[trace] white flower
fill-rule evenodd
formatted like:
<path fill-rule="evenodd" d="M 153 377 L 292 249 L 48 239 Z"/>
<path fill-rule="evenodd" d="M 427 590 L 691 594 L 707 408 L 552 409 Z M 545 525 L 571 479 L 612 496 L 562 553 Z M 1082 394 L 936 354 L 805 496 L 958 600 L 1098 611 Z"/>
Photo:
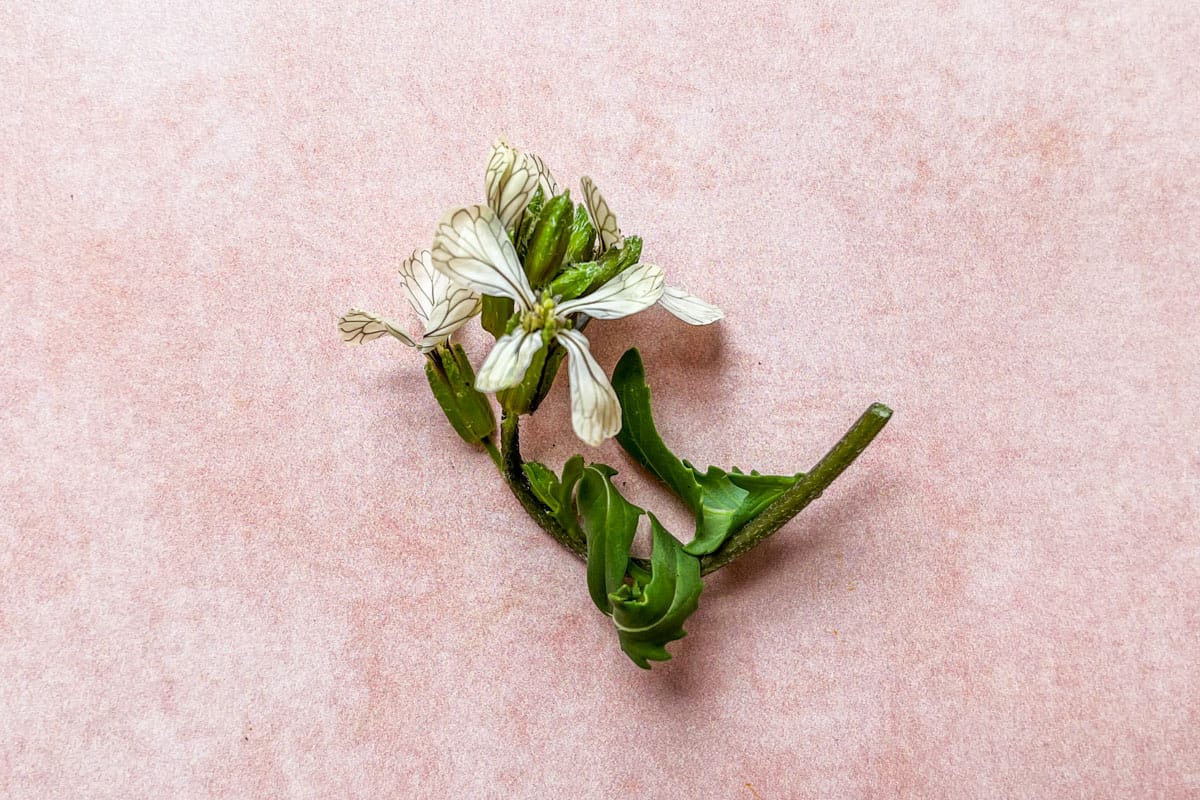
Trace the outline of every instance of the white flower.
<path fill-rule="evenodd" d="M 489 205 L 499 218 L 504 229 L 513 230 L 519 223 L 522 215 L 536 189 L 540 186 L 546 199 L 558 194 L 557 184 L 542 159 L 531 153 L 523 153 L 507 144 L 503 139 L 498 139 L 493 145 L 485 172 L 485 195 Z"/>
<path fill-rule="evenodd" d="M 553 338 L 567 351 L 573 426 L 577 435 L 592 447 L 617 434 L 621 427 L 621 408 L 609 380 L 590 353 L 587 337 L 571 327 L 570 315 L 582 314 L 599 319 L 616 319 L 644 310 L 659 300 L 663 292 L 663 272 L 653 264 L 639 264 L 629 268 L 588 295 L 563 302 L 532 289 L 499 217 L 489 206 L 478 205 L 449 211 L 437 226 L 432 249 L 433 265 L 448 277 L 483 294 L 512 298 L 521 317 L 520 326 L 499 338 L 477 373 L 476 388 L 489 393 L 519 385 L 537 352 Z"/>
<path fill-rule="evenodd" d="M 611 247 L 622 244 L 623 240 L 616 217 L 591 179 L 585 175 L 581 180 L 581 187 L 587 212 L 598 235 L 600 254 Z M 667 311 L 688 324 L 697 325 L 707 325 L 723 318 L 723 311 L 679 288 L 667 286 L 658 302 Z"/>
<path fill-rule="evenodd" d="M 352 309 L 340 318 L 338 325 L 343 341 L 352 344 L 362 344 L 389 334 L 425 354 L 450 338 L 451 334 L 469 320 L 480 309 L 480 297 L 468 288 L 456 283 L 434 267 L 429 250 L 420 250 L 404 261 L 399 269 L 403 288 L 410 304 L 423 324 L 424 332 L 420 340 L 414 340 L 390 320 L 358 309 Z"/>

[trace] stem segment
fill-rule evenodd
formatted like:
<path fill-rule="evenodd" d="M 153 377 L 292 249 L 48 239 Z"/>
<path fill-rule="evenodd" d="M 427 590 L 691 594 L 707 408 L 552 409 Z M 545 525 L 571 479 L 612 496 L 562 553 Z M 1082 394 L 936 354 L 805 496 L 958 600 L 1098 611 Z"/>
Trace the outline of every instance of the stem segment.
<path fill-rule="evenodd" d="M 717 550 L 701 559 L 702 574 L 708 574 L 721 568 L 752 549 L 779 529 L 813 501 L 856 459 L 888 422 L 892 414 L 891 409 L 876 402 L 862 415 L 839 441 L 812 469 L 805 477 L 779 497 L 744 527 L 735 533 Z"/>
<path fill-rule="evenodd" d="M 497 468 L 503 473 L 504 469 L 500 452 L 492 440 L 491 436 L 486 436 L 481 439 L 481 443 L 485 448 Z"/>
<path fill-rule="evenodd" d="M 519 416 L 505 413 L 501 422 L 502 472 L 510 489 L 530 516 L 548 533 L 563 546 L 583 560 L 587 559 L 586 541 L 563 528 L 548 509 L 535 495 L 524 472 L 519 446 Z"/>

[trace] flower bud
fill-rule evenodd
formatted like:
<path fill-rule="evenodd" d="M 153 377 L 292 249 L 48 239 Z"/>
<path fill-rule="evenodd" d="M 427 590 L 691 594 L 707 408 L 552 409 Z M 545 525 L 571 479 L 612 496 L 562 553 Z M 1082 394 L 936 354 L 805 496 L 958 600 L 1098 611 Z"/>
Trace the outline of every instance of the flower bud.
<path fill-rule="evenodd" d="M 428 353 L 430 357 L 426 364 L 426 372 L 431 390 L 453 428 L 468 443 L 477 444 L 495 431 L 496 425 L 493 410 L 486 396 L 474 388 L 475 374 L 461 345 L 456 344 L 451 347 L 440 347 Z"/>

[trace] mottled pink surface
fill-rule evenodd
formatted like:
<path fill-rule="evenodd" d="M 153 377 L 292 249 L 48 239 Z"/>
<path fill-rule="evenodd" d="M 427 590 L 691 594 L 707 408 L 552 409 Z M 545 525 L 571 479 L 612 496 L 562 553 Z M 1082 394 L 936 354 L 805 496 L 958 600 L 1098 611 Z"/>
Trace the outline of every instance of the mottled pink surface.
<path fill-rule="evenodd" d="M 0 371 L 0 797 L 464 798 L 1200 797 L 1200 405 L 1196 400 L 1200 343 L 1200 5 L 1163 3 L 857 3 L 847 8 L 741 2 L 716 10 L 522 4 L 297 7 L 293 4 L 0 4 Z M 620 654 L 610 623 L 589 604 L 581 566 L 525 518 L 493 471 L 440 420 L 416 357 L 391 341 L 353 350 L 339 343 L 333 323 L 352 303 L 408 319 L 393 269 L 451 205 L 480 200 L 487 147 L 497 133 L 541 153 L 564 182 L 589 173 L 672 279 L 727 310 L 717 329 L 691 330 L 658 311 L 588 330 L 606 369 L 630 343 L 643 348 L 665 437 L 694 461 L 786 472 L 809 467 L 873 399 L 898 410 L 881 439 L 817 504 L 760 550 L 712 578 L 674 660 L 645 674 Z M 529 431 L 527 454 L 559 465 L 572 451 L 563 381 Z M 656 506 L 678 531 L 685 516 L 610 444 L 587 456 L 616 463 L 633 499 Z"/>

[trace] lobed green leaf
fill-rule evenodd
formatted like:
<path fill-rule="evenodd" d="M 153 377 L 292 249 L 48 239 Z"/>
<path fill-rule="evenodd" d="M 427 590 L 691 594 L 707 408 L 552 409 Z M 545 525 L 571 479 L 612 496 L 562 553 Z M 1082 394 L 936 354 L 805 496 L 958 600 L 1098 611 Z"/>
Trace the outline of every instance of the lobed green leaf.
<path fill-rule="evenodd" d="M 522 467 L 536 497 L 547 507 L 558 522 L 568 531 L 580 533 L 580 526 L 571 497 L 583 473 L 583 458 L 579 454 L 567 461 L 563 468 L 563 475 L 561 481 L 554 472 L 540 462 L 525 462 Z"/>
<path fill-rule="evenodd" d="M 802 477 L 802 472 L 792 476 L 762 475 L 753 471 L 748 475 L 735 468 L 731 473 L 711 465 L 704 473 L 679 458 L 666 447 L 655 427 L 651 410 L 649 389 L 640 355 L 636 349 L 630 349 L 622 357 L 613 373 L 612 384 L 622 408 L 623 424 L 616 440 L 634 459 L 671 489 L 691 510 L 696 521 L 695 537 L 685 548 L 690 554 L 703 555 L 713 552 L 731 535 L 751 520 Z"/>
<path fill-rule="evenodd" d="M 612 606 L 612 615 L 622 649 L 639 667 L 650 669 L 649 661 L 663 661 L 671 658 L 665 645 L 686 635 L 683 626 L 685 620 L 696 610 L 703 587 L 699 559 L 685 550 L 682 544 L 663 528 L 653 514 L 648 514 L 651 523 L 653 544 L 650 579 L 639 577 L 621 586 L 609 596 Z"/>
<path fill-rule="evenodd" d="M 630 559 L 630 551 L 640 518 L 644 510 L 628 502 L 613 485 L 611 478 L 617 473 L 610 466 L 593 463 L 584 469 L 578 487 L 577 505 L 582 527 L 587 539 L 587 583 L 589 592 L 596 606 L 606 614 L 612 614 L 612 604 L 609 597 L 624 585 Z"/>

